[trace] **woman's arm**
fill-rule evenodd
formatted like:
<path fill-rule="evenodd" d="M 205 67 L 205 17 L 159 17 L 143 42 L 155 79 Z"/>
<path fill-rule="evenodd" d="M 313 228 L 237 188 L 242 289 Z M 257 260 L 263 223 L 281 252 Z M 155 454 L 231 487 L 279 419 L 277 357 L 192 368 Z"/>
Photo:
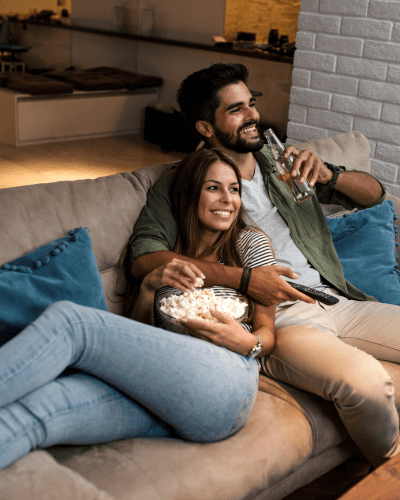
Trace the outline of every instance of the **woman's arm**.
<path fill-rule="evenodd" d="M 194 285 L 196 278 L 203 280 L 204 276 L 200 270 L 193 264 L 178 259 L 174 259 L 170 262 L 157 268 L 145 276 L 141 284 L 139 294 L 132 312 L 131 318 L 138 321 L 152 325 L 154 325 L 154 299 L 155 291 L 163 286 L 170 286 L 186 292 L 195 290 Z"/>
<path fill-rule="evenodd" d="M 259 336 L 262 340 L 263 344 L 263 348 L 258 357 L 268 355 L 273 349 L 275 345 L 275 318 L 276 306 L 270 306 L 267 307 L 259 303 L 255 303 L 255 308 L 252 321 L 253 331 L 252 333 Z M 252 348 L 256 345 L 254 339 Z"/>
<path fill-rule="evenodd" d="M 253 331 L 252 333 L 246 330 L 234 319 L 229 316 L 218 311 L 212 311 L 212 314 L 221 322 L 217 323 L 207 321 L 192 319 L 181 319 L 181 322 L 191 330 L 193 336 L 210 342 L 214 344 L 228 349 L 244 356 L 248 355 L 252 349 L 258 342 L 257 335 L 263 340 L 263 348 L 258 357 L 269 354 L 272 350 L 275 344 L 275 305 L 271 306 L 266 306 L 256 303 L 252 321 Z"/>

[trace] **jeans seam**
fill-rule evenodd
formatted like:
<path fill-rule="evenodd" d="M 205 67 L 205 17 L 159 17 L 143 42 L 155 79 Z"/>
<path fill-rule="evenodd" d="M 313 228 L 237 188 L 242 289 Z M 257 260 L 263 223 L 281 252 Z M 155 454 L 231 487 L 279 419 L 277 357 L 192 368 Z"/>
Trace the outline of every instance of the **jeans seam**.
<path fill-rule="evenodd" d="M 8 381 L 12 378 L 21 374 L 23 370 L 30 367 L 30 365 L 36 361 L 37 357 L 38 356 L 43 354 L 46 350 L 50 348 L 55 341 L 58 340 L 58 336 L 53 336 L 52 338 L 39 353 L 29 359 L 29 362 L 25 362 L 21 368 L 17 369 L 16 369 L 14 373 L 8 373 L 8 375 L 4 378 L 0 378 L 0 383 L 4 383 Z M 63 334 L 68 327 L 64 327 L 60 334 Z M 8 367 L 6 371 L 10 372 L 10 367 Z M 70 364 L 66 365 L 69 366 L 73 366 Z"/>
<path fill-rule="evenodd" d="M 242 412 L 247 406 L 250 399 L 253 398 L 254 394 L 257 394 L 258 390 L 258 383 L 257 383 L 255 388 L 246 396 L 245 396 L 242 404 L 236 418 L 229 431 L 220 439 L 223 439 L 230 436 L 233 432 L 237 430 L 236 425 L 240 418 Z M 248 367 L 246 367 L 248 379 L 251 386 L 251 375 L 250 371 Z M 259 377 L 259 371 L 257 366 L 257 381 Z"/>
<path fill-rule="evenodd" d="M 120 395 L 116 396 L 108 395 L 96 399 L 85 405 L 74 406 L 69 408 L 65 407 L 60 409 L 56 408 L 53 414 L 48 413 L 43 417 L 38 417 L 23 403 L 17 400 L 16 403 L 22 405 L 29 414 L 34 415 L 35 421 L 32 426 L 28 429 L 21 430 L 19 433 L 14 433 L 11 438 L 5 441 L 5 444 L 7 444 L 11 441 L 27 435 L 29 431 L 34 430 L 41 426 L 40 422 L 46 423 L 53 419 L 67 414 L 77 410 L 89 409 L 100 403 L 120 399 L 124 396 Z"/>

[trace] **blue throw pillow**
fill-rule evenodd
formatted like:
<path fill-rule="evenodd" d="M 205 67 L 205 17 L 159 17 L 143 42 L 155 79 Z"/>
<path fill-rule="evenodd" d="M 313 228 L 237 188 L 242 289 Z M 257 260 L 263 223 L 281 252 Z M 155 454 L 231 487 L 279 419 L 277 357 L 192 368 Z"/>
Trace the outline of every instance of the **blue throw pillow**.
<path fill-rule="evenodd" d="M 396 249 L 398 245 L 395 241 L 398 230 L 394 222 L 397 218 L 392 200 L 388 200 L 379 205 L 337 218 L 328 218 L 327 222 L 332 235 L 333 242 L 343 267 L 345 278 L 354 285 L 366 293 L 373 296 L 381 302 L 400 305 L 400 273 L 397 262 L 398 258 Z"/>
<path fill-rule="evenodd" d="M 101 278 L 97 268 L 96 259 L 91 246 L 91 240 L 85 228 L 76 228 L 68 232 L 68 236 L 58 239 L 35 250 L 30 253 L 0 267 L 0 345 L 6 343 L 40 315 L 49 304 L 61 300 L 69 300 L 78 304 L 100 309 L 107 310 Z"/>

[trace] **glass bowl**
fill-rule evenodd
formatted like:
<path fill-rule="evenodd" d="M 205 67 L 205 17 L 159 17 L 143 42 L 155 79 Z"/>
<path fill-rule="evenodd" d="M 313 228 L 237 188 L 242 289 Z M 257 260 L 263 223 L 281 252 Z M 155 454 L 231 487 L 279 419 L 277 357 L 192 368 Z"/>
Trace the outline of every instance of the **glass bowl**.
<path fill-rule="evenodd" d="M 185 294 L 182 291 L 168 287 L 161 289 L 156 292 L 154 304 L 154 318 L 156 326 L 173 332 L 188 335 L 192 334 L 190 332 L 180 320 L 162 311 L 160 305 L 162 299 L 175 295 L 179 296 Z M 205 287 L 196 289 L 197 290 L 208 290 L 212 289 L 216 297 L 226 297 L 235 298 L 225 292 L 224 291 L 223 287 L 218 288 Z M 237 298 L 246 304 L 246 308 L 245 312 L 242 316 L 234 319 L 240 323 L 247 319 L 248 315 L 247 299 L 241 295 Z"/>

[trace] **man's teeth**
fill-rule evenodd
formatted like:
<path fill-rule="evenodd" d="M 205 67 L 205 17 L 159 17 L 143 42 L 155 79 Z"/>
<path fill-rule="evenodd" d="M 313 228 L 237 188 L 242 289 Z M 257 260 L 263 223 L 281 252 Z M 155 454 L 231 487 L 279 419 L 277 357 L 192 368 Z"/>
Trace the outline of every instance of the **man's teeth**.
<path fill-rule="evenodd" d="M 254 125 L 255 126 L 249 127 L 247 128 L 242 130 L 241 133 L 243 134 L 248 133 L 252 133 L 256 131 L 256 126 Z"/>

